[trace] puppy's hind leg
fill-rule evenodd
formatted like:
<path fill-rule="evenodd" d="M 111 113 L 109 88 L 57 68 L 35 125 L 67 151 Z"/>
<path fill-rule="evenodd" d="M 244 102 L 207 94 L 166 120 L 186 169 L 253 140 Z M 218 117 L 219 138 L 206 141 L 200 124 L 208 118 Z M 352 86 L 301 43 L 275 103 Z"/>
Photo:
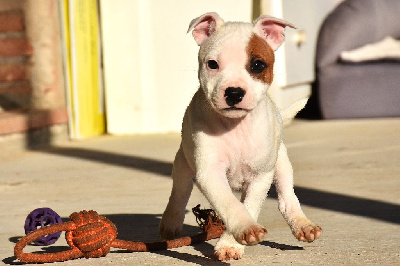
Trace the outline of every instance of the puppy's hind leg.
<path fill-rule="evenodd" d="M 193 183 L 194 171 L 190 167 L 184 155 L 183 151 L 181 147 L 178 151 L 175 158 L 172 172 L 173 186 L 169 201 L 167 206 L 162 217 L 159 228 L 160 230 L 160 234 L 162 239 L 172 239 L 178 236 L 182 229 L 184 219 L 185 215 L 185 208 L 188 202 L 191 192 L 193 188 Z"/>
<path fill-rule="evenodd" d="M 311 242 L 317 239 L 322 233 L 322 228 L 316 225 L 306 217 L 302 210 L 298 199 L 294 192 L 293 183 L 293 169 L 288 157 L 285 145 L 281 143 L 275 168 L 276 171 L 274 181 L 277 190 L 279 209 L 286 221 L 289 225 L 295 237 L 301 241 Z"/>

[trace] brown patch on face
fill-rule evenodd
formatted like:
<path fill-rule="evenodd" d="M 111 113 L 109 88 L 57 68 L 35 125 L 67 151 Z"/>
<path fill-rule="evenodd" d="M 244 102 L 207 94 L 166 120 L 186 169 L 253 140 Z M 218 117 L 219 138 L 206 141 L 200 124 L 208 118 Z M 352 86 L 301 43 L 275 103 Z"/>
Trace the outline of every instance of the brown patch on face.
<path fill-rule="evenodd" d="M 274 50 L 268 45 L 266 41 L 257 35 L 252 33 L 246 50 L 248 58 L 248 62 L 246 65 L 246 69 L 250 74 L 253 78 L 261 81 L 265 83 L 271 84 L 273 79 Z"/>

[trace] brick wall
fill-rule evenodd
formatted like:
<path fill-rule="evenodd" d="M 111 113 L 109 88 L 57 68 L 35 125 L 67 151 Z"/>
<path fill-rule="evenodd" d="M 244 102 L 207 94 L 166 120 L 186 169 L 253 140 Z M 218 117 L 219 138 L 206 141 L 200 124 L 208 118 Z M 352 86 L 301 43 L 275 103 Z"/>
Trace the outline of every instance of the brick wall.
<path fill-rule="evenodd" d="M 32 147 L 39 143 L 36 139 L 46 139 L 47 144 L 51 144 L 53 138 L 59 138 L 53 134 L 55 128 L 62 129 L 63 135 L 66 131 L 68 120 L 63 79 L 61 44 L 58 5 L 58 1 L 52 0 L 0 0 L 0 147 L 7 147 L 7 139 L 15 139 L 15 135 L 21 136 L 26 139 L 26 147 Z M 37 138 L 38 133 L 47 136 Z M 32 134 L 36 138 L 30 138 Z"/>
<path fill-rule="evenodd" d="M 31 88 L 29 80 L 29 70 L 28 72 L 29 57 L 32 53 L 32 48 L 27 39 L 25 33 L 25 27 L 23 11 L 21 10 L 16 10 L 14 11 L 6 11 L 0 12 L 0 112 L 2 112 L 14 109 L 26 109 L 30 107 L 31 92 Z"/>

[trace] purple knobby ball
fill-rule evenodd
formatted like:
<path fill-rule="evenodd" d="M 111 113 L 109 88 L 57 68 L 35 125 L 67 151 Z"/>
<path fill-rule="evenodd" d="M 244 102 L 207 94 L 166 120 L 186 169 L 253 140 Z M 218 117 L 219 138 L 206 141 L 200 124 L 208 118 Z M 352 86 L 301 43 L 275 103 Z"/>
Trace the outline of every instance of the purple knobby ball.
<path fill-rule="evenodd" d="M 28 215 L 26 219 L 24 228 L 25 230 L 25 234 L 29 234 L 31 232 L 43 227 L 63 222 L 61 218 L 56 212 L 49 208 L 38 208 L 33 211 Z M 44 236 L 34 241 L 35 244 L 39 246 L 44 246 L 53 244 L 57 241 L 61 234 L 61 231 L 56 233 Z"/>

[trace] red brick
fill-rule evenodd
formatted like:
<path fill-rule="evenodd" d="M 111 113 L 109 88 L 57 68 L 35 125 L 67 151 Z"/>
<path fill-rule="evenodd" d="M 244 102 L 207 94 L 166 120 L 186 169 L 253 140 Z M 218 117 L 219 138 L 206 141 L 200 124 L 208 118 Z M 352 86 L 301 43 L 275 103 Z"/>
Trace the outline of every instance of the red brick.
<path fill-rule="evenodd" d="M 9 38 L 7 39 L 0 39 L 0 56 L 8 57 L 15 56 L 25 56 L 30 55 L 33 53 L 33 49 L 28 40 L 23 38 Z"/>
<path fill-rule="evenodd" d="M 12 84 L 8 86 L 1 86 L 0 89 L 0 94 L 6 94 L 17 95 L 26 96 L 30 96 L 31 91 L 32 89 L 30 85 L 28 84 Z"/>
<path fill-rule="evenodd" d="M 29 76 L 25 65 L 21 64 L 3 64 L 5 65 L 0 65 L 0 81 L 2 82 L 19 81 L 28 80 Z"/>
<path fill-rule="evenodd" d="M 31 129 L 33 129 L 45 127 L 58 124 L 68 124 L 68 116 L 66 108 L 58 108 L 60 109 L 42 110 L 35 110 L 27 112 L 25 111 L 12 111 L 0 113 L 0 135 L 4 135 L 8 134 L 25 132 Z"/>
<path fill-rule="evenodd" d="M 25 28 L 24 23 L 23 13 L 21 12 L 3 12 L 5 13 L 0 13 L 0 32 L 13 32 L 24 31 Z"/>

